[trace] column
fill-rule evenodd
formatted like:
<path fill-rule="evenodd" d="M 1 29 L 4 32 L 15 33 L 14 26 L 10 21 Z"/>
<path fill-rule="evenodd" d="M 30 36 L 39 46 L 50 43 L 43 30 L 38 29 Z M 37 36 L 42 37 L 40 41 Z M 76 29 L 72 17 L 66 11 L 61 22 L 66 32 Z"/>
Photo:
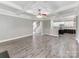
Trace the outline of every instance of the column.
<path fill-rule="evenodd" d="M 38 47 L 39 49 L 39 47 L 42 43 L 43 30 L 43 26 L 42 21 L 34 21 L 33 24 L 33 47 L 37 49 Z"/>
<path fill-rule="evenodd" d="M 54 16 L 54 18 L 50 20 L 50 35 L 55 36 L 56 36 L 58 37 L 58 33 L 59 27 L 56 26 L 56 22 L 54 22 L 55 18 Z"/>
<path fill-rule="evenodd" d="M 75 11 L 76 11 L 75 15 L 76 14 L 75 22 L 76 20 L 76 39 L 79 44 L 79 4 Z"/>
<path fill-rule="evenodd" d="M 76 19 L 76 39 L 78 42 L 79 44 L 79 16 L 77 16 Z"/>

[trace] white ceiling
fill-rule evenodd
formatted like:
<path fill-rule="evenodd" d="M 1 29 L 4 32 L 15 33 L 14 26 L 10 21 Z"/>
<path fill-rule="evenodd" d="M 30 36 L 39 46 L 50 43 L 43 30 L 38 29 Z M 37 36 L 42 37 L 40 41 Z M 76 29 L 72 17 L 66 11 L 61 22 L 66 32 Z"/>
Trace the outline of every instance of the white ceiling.
<path fill-rule="evenodd" d="M 43 13 L 44 12 L 47 12 L 49 17 L 47 18 L 50 18 L 57 15 L 58 17 L 58 15 L 61 16 L 64 14 L 69 15 L 67 16 L 74 14 L 75 15 L 76 10 L 75 12 L 77 5 L 78 7 L 79 2 L 77 1 L 0 1 L 0 14 L 3 14 L 11 16 L 23 18 L 32 20 L 39 19 L 34 16 L 38 14 L 38 9 L 41 9 Z"/>

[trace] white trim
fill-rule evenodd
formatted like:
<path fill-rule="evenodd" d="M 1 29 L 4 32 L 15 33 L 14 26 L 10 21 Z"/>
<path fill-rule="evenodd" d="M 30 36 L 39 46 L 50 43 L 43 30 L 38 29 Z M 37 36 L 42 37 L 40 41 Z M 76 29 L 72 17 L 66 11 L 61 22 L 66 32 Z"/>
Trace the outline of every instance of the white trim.
<path fill-rule="evenodd" d="M 50 34 L 47 35 L 58 37 L 58 35 Z"/>
<path fill-rule="evenodd" d="M 1 43 L 13 40 L 20 39 L 20 38 L 32 36 L 34 34 L 30 34 L 26 35 L 20 36 L 14 38 L 6 39 L 0 41 L 0 43 Z M 58 37 L 58 35 L 50 34 L 46 33 L 43 35 L 49 35 L 53 36 Z M 79 44 L 79 39 L 78 42 Z"/>
<path fill-rule="evenodd" d="M 5 5 L 9 6 L 16 9 L 23 10 L 21 7 L 15 4 L 10 2 L 11 1 L 1 1 L 0 3 L 4 4 Z"/>
<path fill-rule="evenodd" d="M 78 43 L 79 45 L 79 39 L 76 39 Z"/>
<path fill-rule="evenodd" d="M 47 35 L 58 37 L 58 35 L 51 34 L 45 33 Z"/>
<path fill-rule="evenodd" d="M 2 40 L 0 42 L 1 43 L 13 40 L 19 39 L 25 37 L 32 36 L 32 34 L 28 34 L 28 35 L 19 36 L 17 37 L 8 39 Z"/>
<path fill-rule="evenodd" d="M 76 3 L 65 7 L 63 7 L 57 10 L 56 13 L 60 12 L 71 9 L 77 7 L 79 4 L 79 3 Z"/>

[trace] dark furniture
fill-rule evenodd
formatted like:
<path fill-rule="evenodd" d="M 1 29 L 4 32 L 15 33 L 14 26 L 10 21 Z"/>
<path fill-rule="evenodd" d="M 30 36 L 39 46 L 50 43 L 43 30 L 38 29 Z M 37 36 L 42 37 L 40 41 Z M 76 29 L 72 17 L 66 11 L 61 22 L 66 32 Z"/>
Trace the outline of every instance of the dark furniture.
<path fill-rule="evenodd" d="M 0 53 L 0 58 L 9 58 L 9 56 L 8 51 L 5 51 Z"/>
<path fill-rule="evenodd" d="M 63 30 L 59 30 L 59 34 L 69 33 L 70 34 L 75 34 L 76 32 L 76 30 L 72 29 L 61 29 Z"/>

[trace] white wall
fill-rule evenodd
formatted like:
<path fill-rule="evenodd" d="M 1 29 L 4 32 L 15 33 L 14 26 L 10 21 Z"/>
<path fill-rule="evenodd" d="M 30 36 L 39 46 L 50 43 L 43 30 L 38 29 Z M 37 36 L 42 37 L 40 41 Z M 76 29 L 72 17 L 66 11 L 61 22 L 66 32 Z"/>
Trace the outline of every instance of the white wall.
<path fill-rule="evenodd" d="M 58 31 L 60 27 L 59 25 L 62 24 L 64 25 L 63 29 L 76 29 L 76 23 L 75 25 L 73 21 L 69 21 L 59 22 L 55 22 L 52 20 L 48 21 L 47 19 L 47 21 L 43 21 L 43 25 L 44 31 L 43 29 L 44 33 L 45 34 L 46 34 L 54 36 L 58 36 Z"/>
<path fill-rule="evenodd" d="M 58 32 L 59 28 L 57 24 L 55 26 L 55 23 L 52 19 L 50 22 L 50 35 L 57 36 L 58 36 Z"/>
<path fill-rule="evenodd" d="M 0 15 L 0 40 L 10 39 L 11 38 L 15 38 L 20 36 L 24 36 L 27 35 L 27 36 L 31 34 L 32 34 L 32 32 L 33 26 L 32 28 L 33 24 L 31 20 L 30 20 L 19 18 L 8 16 L 4 15 Z M 51 34 L 56 36 L 57 34 L 58 36 L 57 32 L 59 28 L 57 27 L 53 27 L 53 32 L 49 31 L 51 30 L 51 25 L 50 20 L 45 20 L 47 21 L 43 21 L 43 30 L 44 34 Z"/>
<path fill-rule="evenodd" d="M 46 20 L 46 21 L 43 21 L 43 32 L 44 32 L 44 34 L 47 34 L 47 35 L 58 36 L 58 29 L 59 29 L 59 27 L 55 27 L 55 26 L 53 26 L 53 24 L 51 24 L 51 20 Z M 51 26 L 52 25 L 52 26 Z"/>
<path fill-rule="evenodd" d="M 44 34 L 49 34 L 50 32 L 50 20 L 46 20 L 44 21 L 43 22 L 43 30 Z"/>
<path fill-rule="evenodd" d="M 0 40 L 10 39 L 11 38 L 15 38 L 21 36 L 32 34 L 32 21 L 30 20 L 18 18 L 9 16 L 1 15 L 0 16 Z"/>
<path fill-rule="evenodd" d="M 61 24 L 63 25 L 63 29 L 76 29 L 76 24 L 75 23 L 77 22 L 71 21 L 65 21 L 63 22 L 54 22 L 53 26 L 54 25 L 56 27 L 60 27 L 60 23 Z"/>
<path fill-rule="evenodd" d="M 79 5 L 78 5 L 76 13 L 76 19 L 75 17 L 76 25 L 76 39 L 79 45 Z"/>

